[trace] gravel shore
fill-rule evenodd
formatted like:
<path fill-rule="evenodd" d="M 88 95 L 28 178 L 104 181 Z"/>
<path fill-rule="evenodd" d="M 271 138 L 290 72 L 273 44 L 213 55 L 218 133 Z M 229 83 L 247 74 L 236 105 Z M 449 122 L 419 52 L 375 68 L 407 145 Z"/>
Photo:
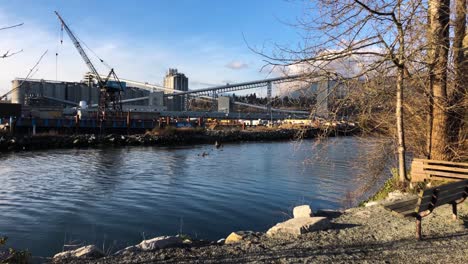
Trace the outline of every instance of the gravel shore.
<path fill-rule="evenodd" d="M 468 256 L 468 202 L 459 205 L 459 220 L 451 220 L 451 205 L 446 205 L 435 209 L 433 213 L 422 220 L 423 241 L 416 241 L 415 236 L 415 218 L 403 218 L 388 211 L 379 205 L 368 207 L 352 208 L 342 212 L 326 212 L 320 213 L 332 219 L 332 229 L 308 233 L 295 238 L 270 238 L 264 235 L 234 244 L 225 245 L 191 246 L 164 249 L 151 252 L 134 253 L 107 257 L 95 260 L 68 260 L 67 263 L 351 263 L 466 263 Z"/>

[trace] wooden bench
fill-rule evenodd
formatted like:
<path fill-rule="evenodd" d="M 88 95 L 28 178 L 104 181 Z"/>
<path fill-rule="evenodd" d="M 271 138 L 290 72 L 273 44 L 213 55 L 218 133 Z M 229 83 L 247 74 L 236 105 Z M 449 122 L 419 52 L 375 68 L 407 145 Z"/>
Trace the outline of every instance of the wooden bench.
<path fill-rule="evenodd" d="M 443 180 L 448 181 L 468 179 L 468 163 L 453 162 L 432 160 L 422 159 L 414 159 L 411 166 L 411 182 L 421 182 L 427 180 Z"/>
<path fill-rule="evenodd" d="M 468 192 L 468 179 L 456 182 L 447 184 L 431 188 L 421 191 L 417 197 L 384 205 L 386 209 L 393 211 L 404 217 L 416 217 L 416 237 L 421 241 L 421 222 L 422 218 L 430 214 L 435 208 L 445 204 L 452 204 L 452 215 L 455 220 L 457 217 L 457 204 L 462 203 L 467 198 Z"/>

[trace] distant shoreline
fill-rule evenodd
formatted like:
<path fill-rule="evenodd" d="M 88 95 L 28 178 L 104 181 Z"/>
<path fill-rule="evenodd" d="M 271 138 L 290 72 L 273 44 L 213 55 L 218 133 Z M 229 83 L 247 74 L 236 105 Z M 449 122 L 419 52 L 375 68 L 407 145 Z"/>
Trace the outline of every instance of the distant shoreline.
<path fill-rule="evenodd" d="M 172 146 L 202 144 L 215 144 L 217 141 L 219 144 L 237 142 L 268 141 L 275 141 L 301 139 L 313 138 L 321 136 L 354 135 L 358 133 L 358 129 L 326 130 L 315 128 L 309 129 L 282 129 L 252 130 L 211 130 L 189 129 L 179 129 L 163 130 L 159 133 L 152 133 L 129 135 L 108 134 L 108 135 L 83 134 L 69 135 L 56 135 L 44 134 L 32 136 L 26 135 L 13 136 L 9 135 L 0 135 L 0 152 L 28 151 L 33 150 L 82 148 L 97 148 L 110 147 L 133 146 Z"/>

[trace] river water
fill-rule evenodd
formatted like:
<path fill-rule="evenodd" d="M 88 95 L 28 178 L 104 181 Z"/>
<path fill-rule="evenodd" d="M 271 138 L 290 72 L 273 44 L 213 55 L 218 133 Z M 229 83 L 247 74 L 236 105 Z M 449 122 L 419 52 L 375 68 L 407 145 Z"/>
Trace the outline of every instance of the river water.
<path fill-rule="evenodd" d="M 9 236 L 9 245 L 23 249 L 29 249 L 33 255 L 50 256 L 62 250 L 63 245 L 76 243 L 95 244 L 106 249 L 120 249 L 126 246 L 138 243 L 144 238 L 182 233 L 195 237 L 213 240 L 225 237 L 232 231 L 239 230 L 265 231 L 277 222 L 287 219 L 295 205 L 310 204 L 314 210 L 325 208 L 335 209 L 343 207 L 342 198 L 345 193 L 355 190 L 359 183 L 355 180 L 356 170 L 350 163 L 366 152 L 368 146 L 352 137 L 336 137 L 320 142 L 314 141 L 229 144 L 217 150 L 211 145 L 202 145 L 179 147 L 131 147 L 125 148 L 53 150 L 0 154 L 0 236 Z"/>

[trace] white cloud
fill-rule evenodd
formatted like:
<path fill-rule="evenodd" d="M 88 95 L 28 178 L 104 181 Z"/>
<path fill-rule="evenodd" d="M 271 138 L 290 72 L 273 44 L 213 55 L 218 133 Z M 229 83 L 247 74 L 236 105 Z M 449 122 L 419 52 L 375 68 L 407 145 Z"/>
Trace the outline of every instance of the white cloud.
<path fill-rule="evenodd" d="M 217 42 L 204 36 L 192 37 L 188 36 L 186 40 L 178 43 L 171 43 L 165 42 L 155 43 L 133 37 L 131 32 L 125 32 L 125 36 L 116 33 L 111 36 L 101 34 L 79 27 L 81 24 L 71 21 L 70 25 L 78 37 L 83 41 L 108 64 L 113 67 L 120 78 L 160 84 L 168 68 L 177 68 L 188 76 L 189 80 L 197 80 L 191 83 L 190 89 L 206 88 L 206 84 L 222 84 L 224 80 L 233 80 L 233 82 L 242 82 L 264 78 L 265 74 L 258 71 L 259 66 L 254 63 L 249 65 L 232 59 L 241 58 L 245 61 L 261 61 L 245 47 L 230 47 Z M 31 78 L 40 79 L 71 81 L 80 81 L 88 69 L 65 32 L 62 46 L 59 40 L 59 31 L 60 25 L 58 21 L 52 25 L 30 20 L 17 14 L 0 9 L 0 26 L 9 25 L 17 21 L 24 22 L 23 26 L 12 29 L 0 31 L 0 53 L 10 50 L 23 49 L 24 51 L 12 57 L 0 59 L 0 95 L 11 89 L 11 81 L 16 77 L 24 78 L 44 51 L 48 49 L 48 53 L 38 67 L 38 72 Z M 85 49 L 89 56 L 100 73 L 105 75 L 109 71 L 91 52 Z M 225 61 L 235 62 L 231 66 L 247 69 L 243 71 L 230 71 L 225 68 Z"/>
<path fill-rule="evenodd" d="M 238 70 L 248 68 L 249 65 L 246 63 L 244 63 L 240 61 L 232 61 L 225 65 L 225 67 L 235 70 Z"/>

